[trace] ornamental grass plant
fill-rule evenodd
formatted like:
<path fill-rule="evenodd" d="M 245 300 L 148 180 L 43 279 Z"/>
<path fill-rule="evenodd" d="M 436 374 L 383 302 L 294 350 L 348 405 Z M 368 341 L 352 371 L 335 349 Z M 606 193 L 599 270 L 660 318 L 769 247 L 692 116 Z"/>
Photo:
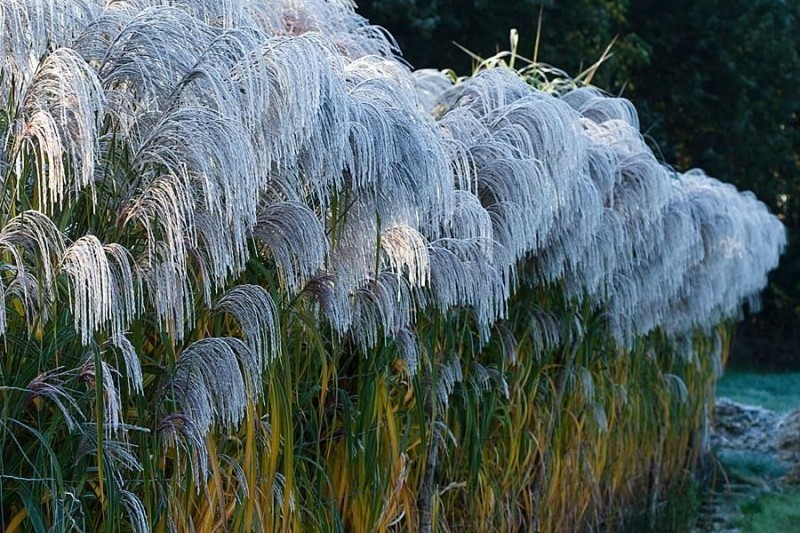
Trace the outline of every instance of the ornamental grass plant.
<path fill-rule="evenodd" d="M 631 507 L 646 508 L 654 522 L 663 494 L 684 480 L 704 450 L 710 400 L 729 345 L 729 321 L 759 295 L 785 244 L 784 226 L 755 198 L 698 171 L 679 174 L 658 161 L 642 139 L 634 106 L 578 81 L 538 85 L 529 68 L 519 72 L 499 62 L 463 80 L 438 72 L 409 70 L 388 32 L 369 25 L 347 0 L 6 0 L 0 6 L 0 345 L 0 520 L 6 531 L 261 531 L 516 530 L 569 531 L 622 526 Z"/>

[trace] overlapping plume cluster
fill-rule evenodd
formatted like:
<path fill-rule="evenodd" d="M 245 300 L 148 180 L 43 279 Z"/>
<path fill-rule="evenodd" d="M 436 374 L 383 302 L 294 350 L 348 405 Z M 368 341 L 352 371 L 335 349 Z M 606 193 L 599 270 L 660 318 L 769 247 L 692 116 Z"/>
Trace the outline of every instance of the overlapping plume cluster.
<path fill-rule="evenodd" d="M 506 315 L 508 298 L 522 285 L 562 284 L 568 296 L 608 312 L 609 332 L 623 346 L 659 327 L 676 338 L 738 314 L 742 303 L 761 291 L 785 244 L 784 226 L 754 197 L 696 171 L 680 174 L 661 164 L 643 140 L 632 103 L 585 87 L 554 95 L 535 90 L 511 70 L 493 68 L 456 84 L 439 72 L 413 72 L 400 60 L 391 37 L 356 14 L 347 0 L 108 0 L 4 0 L 0 6 L 0 41 L 4 54 L 0 71 L 0 176 L 0 258 L 0 335 L 25 335 L 11 326 L 43 327 L 66 306 L 83 345 L 115 346 L 123 352 L 134 387 L 140 387 L 137 350 L 126 336 L 135 321 L 157 322 L 179 352 L 174 371 L 160 390 L 177 398 L 177 410 L 165 415 L 160 429 L 179 440 L 190 434 L 199 447 L 212 424 L 234 425 L 242 421 L 247 398 L 261 394 L 260 370 L 281 350 L 275 292 L 236 281 L 255 263 L 274 268 L 283 301 L 302 295 L 318 302 L 320 320 L 367 351 L 384 336 L 401 344 L 412 367 L 416 358 L 414 326 L 417 314 L 468 309 L 483 342 Z M 240 338 L 198 338 L 197 319 L 209 313 L 226 313 L 239 324 Z"/>

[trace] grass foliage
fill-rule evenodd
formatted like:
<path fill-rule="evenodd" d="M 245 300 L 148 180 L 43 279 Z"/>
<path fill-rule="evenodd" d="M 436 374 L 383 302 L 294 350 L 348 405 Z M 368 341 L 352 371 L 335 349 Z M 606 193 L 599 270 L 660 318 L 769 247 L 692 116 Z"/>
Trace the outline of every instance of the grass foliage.
<path fill-rule="evenodd" d="M 740 508 L 743 514 L 736 524 L 742 532 L 751 533 L 765 533 L 777 531 L 790 531 L 797 530 L 800 525 L 800 512 L 797 505 L 800 492 L 791 489 L 784 491 L 775 491 L 761 494 L 752 501 L 747 503 Z"/>
<path fill-rule="evenodd" d="M 758 200 L 695 170 L 681 176 L 658 162 L 641 138 L 634 106 L 591 88 L 499 64 L 461 81 L 430 71 L 413 73 L 398 59 L 392 38 L 354 13 L 349 1 L 136 0 L 7 0 L 0 5 L 0 279 L 0 521 L 7 530 L 259 530 L 530 529 L 571 531 L 620 525 L 630 504 L 644 506 L 653 522 L 661 497 L 690 470 L 706 442 L 708 402 L 728 347 L 727 321 L 762 288 L 786 241 L 783 227 Z"/>
<path fill-rule="evenodd" d="M 723 449 L 717 451 L 717 457 L 724 466 L 726 476 L 735 481 L 750 482 L 757 485 L 763 485 L 767 482 L 776 480 L 787 474 L 789 469 L 788 465 L 780 460 L 773 454 L 762 452 L 742 450 L 731 450 Z"/>

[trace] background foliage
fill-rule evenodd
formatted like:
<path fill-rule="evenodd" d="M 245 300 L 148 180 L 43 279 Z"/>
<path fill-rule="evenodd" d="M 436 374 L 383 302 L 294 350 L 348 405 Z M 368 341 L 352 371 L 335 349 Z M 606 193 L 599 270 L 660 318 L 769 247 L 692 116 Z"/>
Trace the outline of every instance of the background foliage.
<path fill-rule="evenodd" d="M 782 219 L 789 232 L 789 247 L 763 298 L 763 311 L 738 327 L 733 359 L 777 366 L 797 366 L 796 348 L 800 343 L 800 244 L 797 237 L 800 226 L 800 131 L 798 122 L 800 75 L 800 3 L 796 0 L 713 0 L 662 2 L 651 0 L 563 0 L 511 2 L 498 10 L 495 2 L 378 0 L 359 1 L 360 11 L 377 24 L 383 25 L 395 35 L 407 60 L 415 67 L 453 68 L 460 73 L 469 72 L 471 58 L 454 45 L 453 41 L 484 57 L 507 47 L 509 28 L 517 28 L 521 35 L 519 54 L 532 58 L 540 8 L 542 20 L 538 59 L 574 74 L 596 61 L 614 38 L 613 55 L 599 70 L 592 82 L 615 94 L 622 93 L 637 104 L 644 132 L 663 159 L 681 171 L 698 166 L 744 189 L 752 190 Z"/>

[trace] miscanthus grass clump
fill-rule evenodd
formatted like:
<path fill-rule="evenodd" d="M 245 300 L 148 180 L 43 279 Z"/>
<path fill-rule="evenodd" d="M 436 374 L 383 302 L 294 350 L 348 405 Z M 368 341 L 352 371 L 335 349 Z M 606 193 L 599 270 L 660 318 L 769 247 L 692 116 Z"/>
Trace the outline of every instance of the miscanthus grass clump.
<path fill-rule="evenodd" d="M 513 69 L 497 67 L 457 81 L 435 71 L 411 72 L 389 34 L 355 14 L 351 1 L 295 0 L 7 0 L 0 4 L 0 402 L 0 523 L 8 530 L 187 530 L 540 528 L 544 530 L 609 527 L 626 519 L 629 505 L 656 511 L 658 498 L 682 479 L 703 449 L 707 402 L 727 349 L 726 321 L 738 316 L 744 302 L 754 303 L 785 244 L 784 226 L 755 198 L 696 170 L 681 174 L 659 162 L 643 140 L 632 103 L 574 83 L 542 91 Z"/>

